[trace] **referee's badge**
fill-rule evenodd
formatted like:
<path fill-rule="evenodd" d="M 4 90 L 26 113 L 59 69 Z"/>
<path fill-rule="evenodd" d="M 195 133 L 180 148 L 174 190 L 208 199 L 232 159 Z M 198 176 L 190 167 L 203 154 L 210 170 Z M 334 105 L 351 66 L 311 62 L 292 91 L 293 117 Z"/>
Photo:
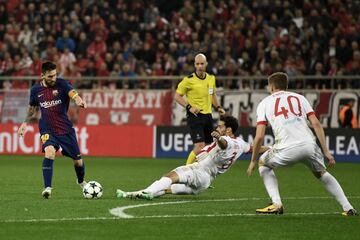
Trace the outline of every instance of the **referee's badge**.
<path fill-rule="evenodd" d="M 58 90 L 53 90 L 52 92 L 53 96 L 57 96 L 58 94 Z"/>
<path fill-rule="evenodd" d="M 208 88 L 208 91 L 211 96 L 213 93 L 213 88 Z"/>

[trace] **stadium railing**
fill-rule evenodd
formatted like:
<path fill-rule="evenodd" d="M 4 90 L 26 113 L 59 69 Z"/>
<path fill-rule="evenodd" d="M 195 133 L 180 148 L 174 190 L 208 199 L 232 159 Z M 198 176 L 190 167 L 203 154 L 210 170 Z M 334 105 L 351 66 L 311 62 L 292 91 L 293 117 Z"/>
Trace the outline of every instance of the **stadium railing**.
<path fill-rule="evenodd" d="M 320 83 L 320 89 L 325 84 L 327 90 L 338 90 L 340 85 L 342 85 L 341 89 L 345 88 L 352 89 L 360 89 L 360 76 L 355 75 L 343 76 L 334 76 L 301 75 L 297 76 L 290 76 L 289 79 L 290 88 L 295 88 L 295 86 L 301 86 L 304 88 L 308 88 L 313 89 L 314 84 Z M 171 89 L 175 89 L 178 83 L 184 76 L 140 76 L 130 77 L 108 76 L 99 76 L 95 77 L 83 76 L 79 77 L 67 76 L 62 77 L 72 81 L 75 87 L 82 81 L 111 81 L 136 80 L 145 82 L 145 88 L 150 88 L 151 81 L 171 81 Z M 237 89 L 262 89 L 266 84 L 267 76 L 216 76 L 218 85 L 224 86 L 225 90 L 229 86 L 228 83 L 232 81 L 236 81 L 239 88 Z M 6 81 L 29 81 L 31 82 L 39 80 L 39 76 L 0 76 L 0 83 Z"/>

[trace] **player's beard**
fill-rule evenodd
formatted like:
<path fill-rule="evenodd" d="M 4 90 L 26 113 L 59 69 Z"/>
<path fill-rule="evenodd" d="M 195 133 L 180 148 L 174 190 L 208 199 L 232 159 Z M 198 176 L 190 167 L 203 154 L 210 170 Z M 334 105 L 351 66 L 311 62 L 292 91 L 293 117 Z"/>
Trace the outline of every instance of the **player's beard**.
<path fill-rule="evenodd" d="M 55 81 L 48 80 L 44 79 L 45 85 L 48 87 L 53 87 L 55 85 Z"/>

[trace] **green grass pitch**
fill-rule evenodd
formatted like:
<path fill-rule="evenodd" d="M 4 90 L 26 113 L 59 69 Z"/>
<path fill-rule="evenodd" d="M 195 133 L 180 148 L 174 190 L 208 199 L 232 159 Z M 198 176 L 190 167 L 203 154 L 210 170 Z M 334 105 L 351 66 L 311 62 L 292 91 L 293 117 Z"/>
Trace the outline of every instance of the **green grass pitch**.
<path fill-rule="evenodd" d="M 341 208 L 328 194 L 319 181 L 302 165 L 276 170 L 285 209 L 285 214 L 281 216 L 269 215 L 254 215 L 255 208 L 263 207 L 269 203 L 265 189 L 257 172 L 250 178 L 244 174 L 249 161 L 238 161 L 227 173 L 220 175 L 213 184 L 214 188 L 196 196 L 181 196 L 167 195 L 152 201 L 121 199 L 115 199 L 116 187 L 127 191 L 140 189 L 147 186 L 163 174 L 185 162 L 185 160 L 173 159 L 148 159 L 102 158 L 86 157 L 86 179 L 99 181 L 104 186 L 104 196 L 97 200 L 87 200 L 83 198 L 80 188 L 75 184 L 75 173 L 70 159 L 58 157 L 54 163 L 53 194 L 51 199 L 45 201 L 41 196 L 42 187 L 41 156 L 8 156 L 0 155 L 0 177 L 1 181 L 0 204 L 0 239 L 157 239 L 280 239 L 360 239 L 357 229 L 360 225 L 360 217 L 344 217 L 340 215 Z M 360 210 L 360 164 L 339 163 L 330 172 L 337 178 L 354 207 Z M 133 205 L 144 205 L 123 210 L 134 218 L 127 219 L 119 218 L 108 213 L 110 209 Z"/>

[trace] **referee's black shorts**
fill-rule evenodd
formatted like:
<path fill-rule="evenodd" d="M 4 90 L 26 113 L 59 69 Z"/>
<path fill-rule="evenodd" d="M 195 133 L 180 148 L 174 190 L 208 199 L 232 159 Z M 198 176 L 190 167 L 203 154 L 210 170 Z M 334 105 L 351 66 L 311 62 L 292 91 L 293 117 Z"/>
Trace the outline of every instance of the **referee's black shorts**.
<path fill-rule="evenodd" d="M 210 114 L 204 114 L 198 113 L 197 116 L 196 116 L 187 110 L 187 124 L 190 129 L 190 133 L 193 143 L 204 142 L 206 143 L 204 144 L 209 144 L 213 142 L 213 137 L 212 139 L 211 133 L 213 130 L 213 122 L 212 115 Z"/>

